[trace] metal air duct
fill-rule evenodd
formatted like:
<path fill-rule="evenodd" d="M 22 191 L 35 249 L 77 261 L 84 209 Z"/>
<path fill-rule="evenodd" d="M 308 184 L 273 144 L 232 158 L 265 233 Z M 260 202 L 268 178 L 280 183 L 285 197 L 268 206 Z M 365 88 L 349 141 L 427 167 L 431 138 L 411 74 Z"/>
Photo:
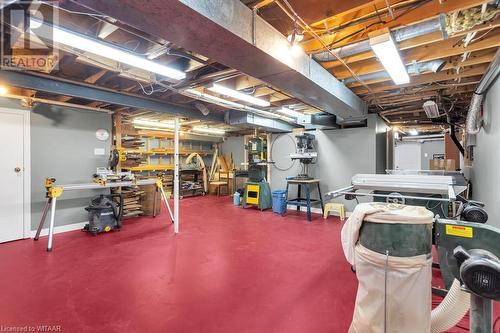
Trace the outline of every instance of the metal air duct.
<path fill-rule="evenodd" d="M 500 72 L 500 49 L 498 49 L 496 53 L 494 61 L 489 66 L 487 71 L 482 78 L 472 98 L 467 116 L 466 123 L 466 130 L 469 135 L 476 135 L 480 131 L 481 125 L 478 123 L 483 97 L 487 90 L 497 77 Z M 471 140 L 471 142 L 475 142 L 475 140 Z"/>
<path fill-rule="evenodd" d="M 391 33 L 393 40 L 397 43 L 437 31 L 445 31 L 444 25 L 439 17 L 393 31 Z M 369 40 L 364 40 L 359 42 L 334 49 L 334 50 L 341 58 L 364 52 L 371 50 Z M 332 61 L 336 60 L 329 51 L 322 51 L 313 55 L 314 59 L 320 62 Z"/>
<path fill-rule="evenodd" d="M 442 70 L 446 64 L 446 60 L 442 59 L 436 59 L 438 60 L 427 61 L 429 62 L 416 63 L 406 66 L 409 75 L 417 75 L 424 72 L 431 72 L 436 73 Z M 358 76 L 360 80 L 365 81 L 376 80 L 378 79 L 389 78 L 389 74 L 385 71 L 380 71 Z M 347 85 L 358 81 L 352 77 L 343 80 L 343 84 Z"/>

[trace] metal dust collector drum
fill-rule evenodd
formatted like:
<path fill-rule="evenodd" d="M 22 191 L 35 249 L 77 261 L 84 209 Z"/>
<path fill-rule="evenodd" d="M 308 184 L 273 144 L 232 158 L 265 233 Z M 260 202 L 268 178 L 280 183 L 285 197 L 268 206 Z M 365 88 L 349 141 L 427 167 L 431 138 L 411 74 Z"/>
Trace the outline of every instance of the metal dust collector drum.
<path fill-rule="evenodd" d="M 430 333 L 432 260 L 431 255 L 433 213 L 423 207 L 411 206 L 396 204 L 371 202 L 358 205 L 343 230 L 343 245 L 345 250 L 345 232 L 349 231 L 353 248 L 353 261 L 359 283 L 353 319 L 349 333 Z"/>

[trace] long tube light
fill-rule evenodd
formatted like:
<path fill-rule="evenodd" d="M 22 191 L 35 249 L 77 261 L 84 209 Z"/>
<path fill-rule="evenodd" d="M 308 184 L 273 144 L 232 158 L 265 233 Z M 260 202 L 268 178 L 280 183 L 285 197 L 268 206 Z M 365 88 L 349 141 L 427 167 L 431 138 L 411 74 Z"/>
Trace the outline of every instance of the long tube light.
<path fill-rule="evenodd" d="M 122 50 L 108 43 L 96 40 L 80 34 L 69 31 L 60 27 L 47 24 L 33 17 L 30 20 L 30 29 L 36 36 L 86 52 L 98 55 L 124 64 L 151 72 L 167 77 L 178 80 L 184 79 L 186 75 L 185 73 L 142 57 L 133 54 L 127 51 Z"/>
<path fill-rule="evenodd" d="M 194 89 L 187 89 L 181 92 L 181 93 L 187 96 L 219 105 L 230 107 L 248 112 L 253 112 L 267 117 L 274 118 L 278 118 L 293 123 L 294 119 L 263 110 L 257 109 L 250 106 L 245 105 L 214 96 Z"/>
<path fill-rule="evenodd" d="M 210 134 L 214 134 L 223 135 L 225 134 L 225 130 L 218 128 L 212 128 L 196 126 L 191 129 L 195 132 L 198 132 Z"/>
<path fill-rule="evenodd" d="M 172 122 L 165 122 L 150 120 L 137 118 L 133 120 L 133 124 L 136 125 L 152 127 L 158 128 L 162 128 L 173 129 L 174 127 L 174 123 Z"/>
<path fill-rule="evenodd" d="M 238 108 L 244 107 L 244 105 L 234 102 L 208 94 L 199 91 L 194 89 L 185 89 L 187 90 L 183 91 L 189 95 L 193 95 L 204 100 L 207 100 L 233 107 Z"/>
<path fill-rule="evenodd" d="M 397 48 L 389 32 L 376 36 L 370 38 L 370 46 L 395 84 L 405 84 L 411 82 L 405 66 L 400 56 Z"/>
<path fill-rule="evenodd" d="M 218 93 L 224 95 L 253 104 L 258 106 L 265 107 L 266 107 L 270 106 L 270 102 L 267 101 L 232 89 L 223 86 L 215 83 L 213 86 L 208 88 L 210 90 Z"/>
<path fill-rule="evenodd" d="M 292 117 L 297 118 L 301 116 L 302 116 L 302 114 L 296 111 L 290 109 L 286 107 L 282 107 L 281 109 L 277 110 L 278 112 Z"/>

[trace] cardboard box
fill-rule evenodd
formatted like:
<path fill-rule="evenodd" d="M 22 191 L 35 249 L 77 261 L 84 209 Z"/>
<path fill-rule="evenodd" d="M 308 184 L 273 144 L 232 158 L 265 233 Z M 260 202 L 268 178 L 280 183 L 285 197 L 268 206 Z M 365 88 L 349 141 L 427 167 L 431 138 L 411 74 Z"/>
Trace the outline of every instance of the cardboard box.
<path fill-rule="evenodd" d="M 439 170 L 452 171 L 456 171 L 456 163 L 454 159 L 431 159 L 430 162 L 430 170 Z"/>

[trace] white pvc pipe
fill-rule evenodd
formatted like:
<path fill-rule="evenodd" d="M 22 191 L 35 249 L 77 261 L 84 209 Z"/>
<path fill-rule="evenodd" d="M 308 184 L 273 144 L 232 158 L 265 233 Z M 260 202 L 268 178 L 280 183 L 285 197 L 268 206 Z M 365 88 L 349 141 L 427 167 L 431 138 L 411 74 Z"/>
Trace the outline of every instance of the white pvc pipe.
<path fill-rule="evenodd" d="M 175 132 L 174 139 L 174 231 L 176 234 L 179 233 L 179 118 L 177 117 L 175 118 L 174 127 Z"/>
<path fill-rule="evenodd" d="M 446 331 L 455 326 L 464 316 L 470 308 L 470 296 L 471 295 L 461 290 L 460 282 L 456 279 L 454 279 L 453 283 L 446 296 L 438 306 L 431 313 L 431 333 L 437 333 Z"/>

